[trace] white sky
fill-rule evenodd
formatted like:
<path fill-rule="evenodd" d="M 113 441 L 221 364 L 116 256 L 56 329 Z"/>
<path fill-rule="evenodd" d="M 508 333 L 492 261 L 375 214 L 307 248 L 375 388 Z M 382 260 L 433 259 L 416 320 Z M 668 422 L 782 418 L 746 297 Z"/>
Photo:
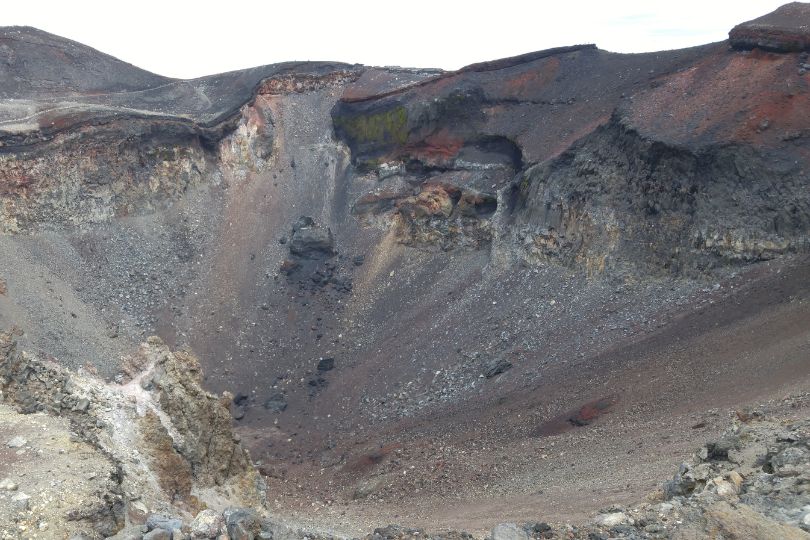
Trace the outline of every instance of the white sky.
<path fill-rule="evenodd" d="M 771 11 L 788 0 L 615 0 L 539 1 L 490 0 L 444 1 L 440 0 L 360 1 L 267 0 L 261 1 L 229 0 L 208 1 L 136 0 L 131 2 L 82 0 L 5 0 L 0 11 L 0 25 L 28 25 L 81 42 L 150 71 L 169 76 L 188 78 L 288 60 L 333 60 L 374 65 L 397 65 L 453 69 L 472 63 L 558 46 L 591 42 L 604 49 L 621 52 L 640 52 L 677 48 L 723 40 L 734 25 Z"/>

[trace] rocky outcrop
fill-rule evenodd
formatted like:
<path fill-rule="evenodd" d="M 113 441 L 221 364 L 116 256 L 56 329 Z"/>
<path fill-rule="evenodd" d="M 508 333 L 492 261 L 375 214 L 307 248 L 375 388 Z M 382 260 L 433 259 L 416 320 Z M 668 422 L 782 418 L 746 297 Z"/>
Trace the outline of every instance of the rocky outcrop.
<path fill-rule="evenodd" d="M 166 431 L 171 435 L 172 446 L 190 468 L 191 478 L 199 489 L 222 485 L 235 478 L 246 484 L 244 493 L 249 501 L 253 491 L 254 505 L 261 502 L 255 498 L 256 483 L 260 481 L 253 468 L 249 455 L 239 444 L 239 439 L 232 431 L 229 399 L 216 396 L 204 390 L 202 386 L 202 374 L 198 359 L 189 352 L 181 351 L 173 352 L 157 338 L 153 337 L 140 349 L 152 371 L 141 380 L 141 385 L 154 392 L 159 411 L 171 421 Z M 143 417 L 153 424 L 158 418 L 156 414 Z M 247 473 L 247 477 L 239 478 Z"/>
<path fill-rule="evenodd" d="M 265 118 L 248 118 L 262 109 L 249 104 L 264 96 L 322 88 L 358 78 L 359 70 L 348 65 L 325 63 L 290 63 L 273 65 L 187 81 L 166 78 L 151 74 L 73 41 L 28 27 L 0 27 L 0 112 L 0 233 L 17 233 L 41 228 L 96 223 L 154 211 L 170 204 L 196 185 L 218 185 L 221 165 L 218 143 L 235 131 L 250 148 L 231 148 L 245 159 L 267 159 L 272 148 L 272 127 Z"/>
<path fill-rule="evenodd" d="M 780 166 L 755 150 L 742 145 L 706 148 L 698 152 L 644 138 L 616 117 L 607 125 L 600 128 L 554 160 L 532 167 L 516 179 L 510 194 L 509 224 L 505 227 L 529 262 L 555 261 L 598 273 L 609 267 L 646 272 L 700 273 L 719 265 L 763 260 L 810 246 L 810 202 L 807 178 L 799 166 Z"/>
<path fill-rule="evenodd" d="M 86 374 L 73 373 L 16 349 L 15 338 L 10 334 L 3 334 L 0 338 L 0 388 L 5 401 L 27 414 L 40 411 L 51 415 L 66 417 L 79 437 L 98 449 L 117 469 L 116 480 L 102 506 L 82 507 L 71 512 L 72 520 L 86 522 L 95 530 L 109 536 L 128 523 L 142 523 L 146 516 L 145 508 L 156 508 L 166 512 L 193 515 L 207 504 L 218 505 L 224 497 L 236 504 L 262 508 L 265 498 L 264 483 L 232 430 L 228 396 L 218 397 L 204 391 L 198 360 L 188 352 L 171 352 L 158 338 L 150 338 L 130 363 L 143 368 L 126 385 L 106 384 Z"/>
<path fill-rule="evenodd" d="M 398 241 L 405 245 L 417 247 L 436 247 L 446 250 L 458 247 L 478 249 L 488 246 L 492 239 L 492 219 L 497 208 L 497 196 L 490 191 L 479 191 L 472 186 L 458 185 L 452 181 L 453 172 L 426 179 L 404 173 L 396 178 L 390 176 L 380 180 L 380 185 L 371 193 L 362 196 L 354 202 L 352 213 L 366 224 L 380 224 L 385 227 L 394 229 Z"/>
<path fill-rule="evenodd" d="M 288 282 L 297 284 L 300 289 L 317 292 L 327 289 L 341 293 L 351 293 L 353 286 L 350 273 L 351 267 L 343 257 L 338 256 L 335 239 L 330 228 L 322 226 L 309 216 L 300 216 L 292 226 L 290 238 L 283 237 L 280 241 L 288 246 L 288 257 L 280 264 L 279 272 L 287 277 Z M 280 403 L 275 399 L 273 404 L 265 408 L 277 410 L 283 400 L 283 395 Z"/>
<path fill-rule="evenodd" d="M 810 50 L 810 27 L 806 23 L 810 15 L 810 4 L 799 2 L 793 2 L 782 6 L 773 12 L 758 18 L 737 25 L 729 33 L 729 39 L 732 46 L 739 49 L 749 49 L 758 48 L 766 50 L 785 53 Z"/>
<path fill-rule="evenodd" d="M 175 129 L 168 123 L 160 127 L 160 135 L 155 136 L 156 125 L 146 122 L 130 121 L 125 125 L 95 129 L 89 141 L 81 136 L 61 136 L 46 149 L 39 148 L 21 152 L 0 154 L 0 233 L 18 233 L 38 229 L 95 223 L 156 210 L 170 204 L 188 190 L 209 181 L 207 177 L 212 173 L 211 155 L 196 136 Z"/>

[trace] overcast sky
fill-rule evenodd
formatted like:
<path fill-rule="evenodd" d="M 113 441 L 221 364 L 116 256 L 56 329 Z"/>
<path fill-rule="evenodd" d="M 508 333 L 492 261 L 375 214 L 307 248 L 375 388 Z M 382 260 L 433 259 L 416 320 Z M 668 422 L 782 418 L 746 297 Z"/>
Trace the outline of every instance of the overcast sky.
<path fill-rule="evenodd" d="M 42 1 L 4 1 L 0 13 L 1 24 L 33 26 L 86 44 L 148 70 L 167 76 L 188 78 L 288 60 L 333 60 L 374 65 L 397 65 L 454 69 L 467 64 L 558 46 L 591 42 L 608 51 L 641 52 L 678 48 L 726 39 L 728 30 L 737 23 L 762 15 L 786 2 L 763 0 L 616 0 L 538 1 L 484 0 L 450 1 L 443 0 L 355 1 L 220 0 L 212 1 L 139 0 L 128 2 L 80 0 Z"/>

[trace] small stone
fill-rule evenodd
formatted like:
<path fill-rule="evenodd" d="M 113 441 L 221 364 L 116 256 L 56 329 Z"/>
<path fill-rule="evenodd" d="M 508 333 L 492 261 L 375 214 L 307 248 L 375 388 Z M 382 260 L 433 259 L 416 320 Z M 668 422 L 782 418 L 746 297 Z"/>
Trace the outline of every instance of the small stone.
<path fill-rule="evenodd" d="M 165 531 L 171 531 L 175 529 L 182 529 L 182 521 L 179 519 L 159 514 L 152 514 L 147 517 L 146 524 L 147 529 L 151 531 L 157 529 L 161 529 Z"/>
<path fill-rule="evenodd" d="M 233 409 L 232 415 L 234 419 L 239 420 L 243 419 L 246 413 L 245 407 L 237 406 Z"/>
<path fill-rule="evenodd" d="M 484 367 L 483 374 L 487 379 L 492 378 L 503 373 L 507 371 L 513 367 L 512 363 L 506 360 L 501 358 L 491 360 L 486 363 Z"/>
<path fill-rule="evenodd" d="M 614 512 L 612 513 L 604 514 L 599 516 L 596 520 L 597 524 L 602 526 L 608 528 L 627 523 L 631 520 L 625 513 L 621 512 Z"/>
<path fill-rule="evenodd" d="M 172 534 L 168 530 L 160 529 L 155 529 L 143 535 L 143 540 L 172 540 Z"/>
<path fill-rule="evenodd" d="M 334 358 L 329 357 L 320 359 L 317 366 L 317 370 L 323 372 L 332 370 L 335 366 L 335 362 Z"/>
<path fill-rule="evenodd" d="M 732 471 L 728 473 L 727 478 L 735 487 L 738 492 L 742 488 L 743 478 L 737 471 Z"/>
<path fill-rule="evenodd" d="M 384 484 L 384 477 L 372 477 L 360 482 L 353 493 L 352 498 L 356 500 L 363 499 L 380 489 Z"/>
<path fill-rule="evenodd" d="M 22 492 L 20 492 L 12 497 L 12 501 L 16 507 L 22 510 L 27 510 L 29 507 L 30 496 Z"/>
<path fill-rule="evenodd" d="M 715 488 L 716 492 L 719 496 L 727 498 L 737 496 L 737 490 L 734 484 L 721 478 L 717 478 L 713 481 Z"/>
<path fill-rule="evenodd" d="M 132 501 L 129 505 L 129 517 L 131 522 L 138 524 L 142 524 L 146 522 L 147 517 L 149 513 L 148 509 L 144 503 L 140 501 Z"/>
<path fill-rule="evenodd" d="M 656 523 L 650 523 L 644 527 L 644 531 L 648 533 L 655 534 L 664 532 L 667 529 L 663 525 Z"/>
<path fill-rule="evenodd" d="M 551 526 L 545 522 L 534 522 L 536 523 L 527 524 L 526 528 L 532 532 L 540 534 L 545 533 L 552 530 Z"/>
<path fill-rule="evenodd" d="M 215 538 L 219 535 L 224 524 L 224 520 L 221 514 L 211 509 L 206 509 L 198 513 L 191 524 L 191 533 L 196 537 L 211 539 Z"/>
<path fill-rule="evenodd" d="M 491 533 L 492 540 L 529 540 L 529 537 L 525 530 L 512 523 L 502 523 L 494 527 Z"/>
<path fill-rule="evenodd" d="M 0 490 L 7 491 L 15 491 L 18 489 L 18 485 L 9 478 L 4 478 L 0 483 Z"/>
<path fill-rule="evenodd" d="M 673 511 L 674 507 L 674 505 L 670 503 L 661 503 L 658 507 L 658 512 L 662 515 L 666 515 Z"/>
<path fill-rule="evenodd" d="M 77 402 L 75 406 L 73 407 L 73 411 L 80 412 L 86 412 L 89 408 L 90 403 L 88 399 L 86 398 L 82 398 L 77 401 Z"/>
<path fill-rule="evenodd" d="M 28 441 L 22 437 L 18 436 L 13 438 L 7 442 L 7 447 L 12 448 L 18 448 L 22 447 L 26 445 Z"/>
<path fill-rule="evenodd" d="M 225 511 L 224 516 L 227 533 L 231 540 L 253 540 L 260 529 L 260 520 L 257 513 L 248 509 L 230 509 Z"/>
<path fill-rule="evenodd" d="M 265 401 L 263 405 L 265 409 L 278 413 L 283 412 L 287 407 L 287 403 L 284 394 L 279 393 L 271 396 Z"/>

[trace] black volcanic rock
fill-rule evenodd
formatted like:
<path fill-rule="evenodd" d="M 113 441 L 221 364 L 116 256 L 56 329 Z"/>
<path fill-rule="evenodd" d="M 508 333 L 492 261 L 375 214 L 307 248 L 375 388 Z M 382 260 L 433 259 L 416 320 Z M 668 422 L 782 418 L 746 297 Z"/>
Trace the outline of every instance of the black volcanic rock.
<path fill-rule="evenodd" d="M 285 411 L 288 405 L 285 395 L 282 393 L 278 393 L 273 395 L 272 395 L 264 402 L 263 407 L 268 410 L 272 412 L 279 413 Z"/>
<path fill-rule="evenodd" d="M 321 372 L 331 371 L 335 366 L 335 358 L 330 357 L 320 359 L 317 365 L 317 370 Z"/>
<path fill-rule="evenodd" d="M 483 375 L 489 379 L 501 374 L 507 371 L 513 367 L 512 363 L 502 358 L 497 358 L 486 362 L 483 368 Z"/>
<path fill-rule="evenodd" d="M 324 228 L 316 224 L 312 218 L 304 216 L 299 219 L 292 227 L 292 235 L 289 245 L 289 250 L 292 255 L 306 259 L 318 259 L 335 255 L 334 240 L 330 228 Z"/>

